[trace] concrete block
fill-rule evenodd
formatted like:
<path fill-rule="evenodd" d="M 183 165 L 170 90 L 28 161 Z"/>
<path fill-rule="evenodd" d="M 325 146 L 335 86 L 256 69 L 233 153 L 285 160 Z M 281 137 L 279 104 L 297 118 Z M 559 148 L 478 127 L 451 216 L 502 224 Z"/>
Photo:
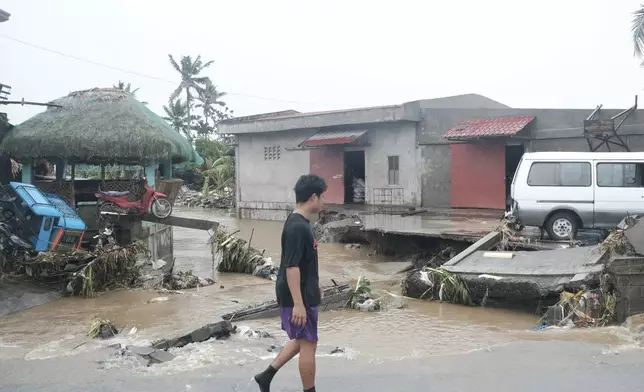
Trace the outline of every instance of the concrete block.
<path fill-rule="evenodd" d="M 629 275 L 615 275 L 616 279 L 616 285 L 621 288 L 626 287 L 630 285 L 630 282 Z"/>
<path fill-rule="evenodd" d="M 634 299 L 627 299 L 628 307 L 627 312 L 628 310 L 628 316 L 641 313 L 644 313 L 644 298 L 636 298 Z"/>
<path fill-rule="evenodd" d="M 160 350 L 156 350 L 149 354 L 149 356 L 151 359 L 151 364 L 156 363 L 160 363 L 167 362 L 175 358 L 176 357 L 172 354 L 166 351 Z"/>
<path fill-rule="evenodd" d="M 622 296 L 631 300 L 631 299 L 644 298 L 644 287 L 642 286 L 630 286 L 622 290 Z"/>
<path fill-rule="evenodd" d="M 635 249 L 639 254 L 644 254 L 644 220 L 638 220 L 634 225 L 629 227 L 625 232 L 626 237 L 630 243 Z"/>
<path fill-rule="evenodd" d="M 629 282 L 628 286 L 644 286 L 644 275 L 629 275 Z"/>

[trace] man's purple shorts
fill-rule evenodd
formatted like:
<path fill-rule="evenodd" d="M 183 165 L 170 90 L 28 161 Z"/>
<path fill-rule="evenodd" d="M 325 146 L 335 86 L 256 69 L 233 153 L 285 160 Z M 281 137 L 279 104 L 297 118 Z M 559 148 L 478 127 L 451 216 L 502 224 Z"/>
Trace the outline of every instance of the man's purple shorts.
<path fill-rule="evenodd" d="M 280 315 L 282 328 L 287 334 L 290 340 L 305 340 L 313 342 L 318 342 L 318 310 L 317 306 L 307 308 L 307 320 L 305 326 L 299 326 L 293 323 L 292 320 L 293 307 L 280 307 Z"/>

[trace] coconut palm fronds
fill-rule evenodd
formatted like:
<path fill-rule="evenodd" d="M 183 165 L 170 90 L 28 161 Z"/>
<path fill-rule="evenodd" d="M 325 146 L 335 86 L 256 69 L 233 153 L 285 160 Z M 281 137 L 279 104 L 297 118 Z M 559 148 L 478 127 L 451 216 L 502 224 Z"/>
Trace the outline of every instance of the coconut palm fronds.
<path fill-rule="evenodd" d="M 216 267 L 219 272 L 226 272 L 243 273 L 262 277 L 272 279 L 277 275 L 277 267 L 272 264 L 272 259 L 264 257 L 264 251 L 261 252 L 251 246 L 252 234 L 249 241 L 244 240 L 235 236 L 238 232 L 229 233 L 223 230 L 217 230 L 211 238 L 213 246 L 213 257 L 217 260 Z"/>
<path fill-rule="evenodd" d="M 14 160 L 12 159 L 10 159 L 11 167 L 11 171 L 13 176 L 16 176 L 21 171 L 22 167 L 22 165 Z"/>
<path fill-rule="evenodd" d="M 116 336 L 118 332 L 117 328 L 109 320 L 103 319 L 96 319 L 92 324 L 87 334 L 88 337 L 96 339 L 96 338 L 107 339 Z"/>
<path fill-rule="evenodd" d="M 373 298 L 372 291 L 370 285 L 370 281 L 361 275 L 356 283 L 356 287 L 351 297 L 344 307 L 362 311 L 379 311 L 382 307 L 382 302 L 380 298 L 377 299 Z"/>
<path fill-rule="evenodd" d="M 624 230 L 619 229 L 615 229 L 600 245 L 601 250 L 608 250 L 613 253 L 621 255 L 630 256 L 636 255 L 637 253 L 635 249 L 630 243 L 627 238 Z"/>
<path fill-rule="evenodd" d="M 421 299 L 427 298 L 428 294 L 430 299 L 437 299 L 441 301 L 445 301 L 457 304 L 469 305 L 470 306 L 474 304 L 468 287 L 465 281 L 459 276 L 441 268 L 436 268 L 426 267 L 420 271 L 422 280 L 429 284 L 429 287 L 421 297 Z"/>
<path fill-rule="evenodd" d="M 133 286 L 138 278 L 140 269 L 136 267 L 138 257 L 147 252 L 147 248 L 140 242 L 136 242 L 124 247 L 116 245 L 112 247 L 99 249 L 95 258 L 91 261 L 82 267 L 73 275 L 75 279 L 69 282 L 78 289 L 72 291 L 77 293 L 83 296 L 90 297 L 94 296 L 97 291 L 101 291 L 113 285 L 122 285 L 128 287 Z"/>
<path fill-rule="evenodd" d="M 500 225 L 496 229 L 496 231 L 501 233 L 502 237 L 500 242 L 498 246 L 499 250 L 505 250 L 509 248 L 509 244 L 512 239 L 519 237 L 523 227 L 515 216 L 507 213 L 502 220 Z"/>

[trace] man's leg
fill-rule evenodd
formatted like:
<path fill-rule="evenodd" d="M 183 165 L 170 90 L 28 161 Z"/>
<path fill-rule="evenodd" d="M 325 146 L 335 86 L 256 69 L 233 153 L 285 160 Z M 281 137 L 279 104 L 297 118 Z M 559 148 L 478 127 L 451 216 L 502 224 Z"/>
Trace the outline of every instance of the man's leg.
<path fill-rule="evenodd" d="M 300 343 L 296 340 L 290 340 L 280 351 L 278 355 L 265 371 L 256 375 L 254 378 L 259 386 L 260 392 L 270 392 L 270 384 L 274 376 L 278 370 L 299 353 L 300 349 Z"/>
<path fill-rule="evenodd" d="M 317 342 L 302 340 L 299 343 L 300 350 L 299 363 L 299 370 L 304 391 L 308 391 L 315 392 L 315 387 L 316 359 L 315 360 Z"/>
<path fill-rule="evenodd" d="M 302 382 L 304 392 L 315 392 L 316 359 L 315 359 L 318 337 L 318 307 L 312 307 L 307 310 L 307 324 L 299 342 L 300 353 L 299 360 L 299 370 Z"/>

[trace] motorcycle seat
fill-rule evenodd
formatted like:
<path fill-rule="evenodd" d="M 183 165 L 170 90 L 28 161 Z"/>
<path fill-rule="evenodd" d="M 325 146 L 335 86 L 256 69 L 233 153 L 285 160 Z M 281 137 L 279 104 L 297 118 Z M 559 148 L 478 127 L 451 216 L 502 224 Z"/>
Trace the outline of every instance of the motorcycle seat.
<path fill-rule="evenodd" d="M 129 195 L 131 193 L 128 191 L 100 191 L 98 192 L 107 196 L 114 197 Z"/>

